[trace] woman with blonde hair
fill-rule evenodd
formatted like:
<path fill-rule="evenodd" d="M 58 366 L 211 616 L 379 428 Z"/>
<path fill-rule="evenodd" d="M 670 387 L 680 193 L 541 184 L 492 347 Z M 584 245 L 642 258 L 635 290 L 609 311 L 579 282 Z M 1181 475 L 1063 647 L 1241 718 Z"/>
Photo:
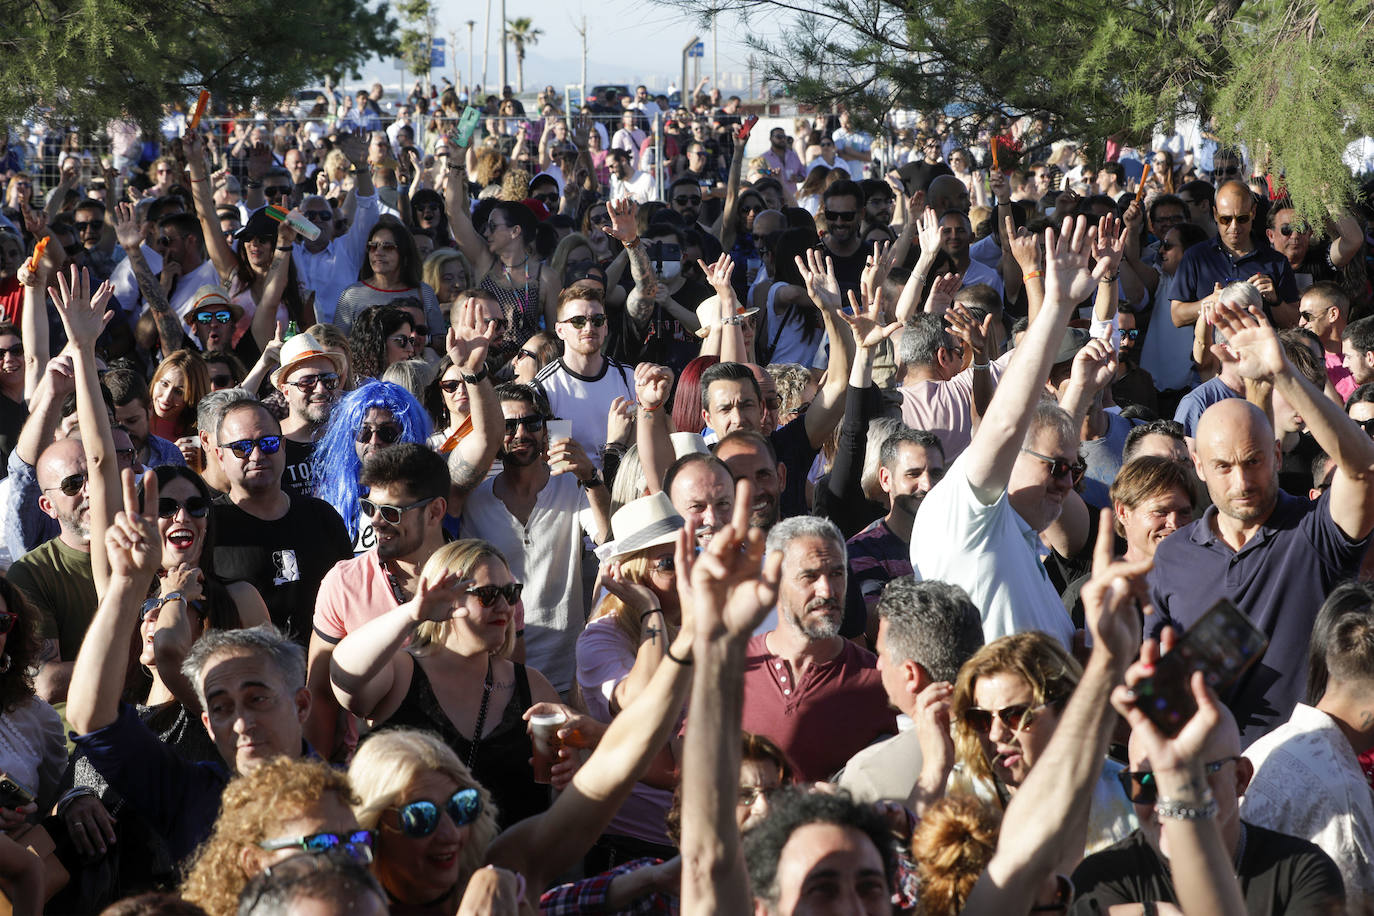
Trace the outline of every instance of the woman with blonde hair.
<path fill-rule="evenodd" d="M 180 890 L 182 898 L 201 907 L 210 916 L 232 916 L 237 912 L 240 893 L 251 878 L 274 864 L 301 853 L 322 853 L 334 848 L 365 865 L 372 860 L 373 834 L 360 827 L 352 809 L 360 803 L 345 774 L 319 761 L 279 757 L 233 779 L 223 791 L 220 812 L 210 837 L 197 851 Z"/>
<path fill-rule="evenodd" d="M 149 432 L 175 443 L 192 466 L 192 454 L 199 460 L 199 443 L 194 431 L 197 406 L 200 399 L 211 390 L 208 368 L 203 358 L 195 351 L 188 349 L 179 349 L 166 356 L 155 370 L 150 384 L 151 402 L 149 416 Z"/>
<path fill-rule="evenodd" d="M 447 311 L 461 293 L 473 285 L 474 278 L 471 266 L 467 258 L 455 248 L 438 248 L 425 259 L 422 272 L 423 281 L 435 291 L 436 298 L 441 308 Z"/>
<path fill-rule="evenodd" d="M 1034 630 L 999 638 L 981 648 L 960 668 L 951 699 L 950 716 L 953 727 L 958 773 L 955 786 L 966 787 L 982 799 L 1004 808 L 1046 750 L 1069 698 L 1082 676 L 1082 667 L 1054 637 Z M 1094 792 L 1086 834 L 1088 853 L 1121 840 L 1137 827 L 1133 809 L 1121 791 L 1115 775 L 1124 768 L 1108 758 Z"/>
<path fill-rule="evenodd" d="M 505 557 L 489 542 L 471 538 L 442 546 L 425 564 L 415 598 L 348 634 L 334 650 L 332 683 L 339 702 L 354 714 L 368 719 L 374 725 L 408 726 L 437 732 L 494 795 L 504 826 L 548 808 L 548 788 L 535 782 L 531 764 L 532 746 L 522 716 L 536 702 L 561 702 L 558 694 L 541 673 L 509 659 L 518 631 L 523 628 L 522 584 L 514 580 Z"/>
<path fill-rule="evenodd" d="M 1001 817 L 998 810 L 972 797 L 962 796 L 938 800 L 924 815 L 911 838 L 911 856 L 917 867 L 919 885 L 917 913 L 921 916 L 958 916 L 974 886 L 995 852 Z"/>

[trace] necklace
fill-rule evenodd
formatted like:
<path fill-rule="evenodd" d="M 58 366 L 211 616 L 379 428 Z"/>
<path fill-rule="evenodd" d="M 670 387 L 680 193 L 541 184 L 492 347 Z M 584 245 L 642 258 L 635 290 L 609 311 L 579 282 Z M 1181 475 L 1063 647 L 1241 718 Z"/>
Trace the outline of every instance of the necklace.
<path fill-rule="evenodd" d="M 503 272 L 508 283 L 514 286 L 514 282 L 512 278 L 512 270 L 524 270 L 528 262 L 529 258 L 527 253 L 525 259 L 518 265 L 507 265 L 502 261 Z M 526 275 L 526 283 L 528 283 L 528 271 L 525 271 Z"/>
<path fill-rule="evenodd" d="M 483 688 L 483 692 L 475 730 L 470 745 L 470 749 L 466 763 L 470 773 L 473 769 L 478 746 L 482 735 L 490 697 L 493 689 L 492 664 L 490 655 L 488 655 L 488 663 Z"/>

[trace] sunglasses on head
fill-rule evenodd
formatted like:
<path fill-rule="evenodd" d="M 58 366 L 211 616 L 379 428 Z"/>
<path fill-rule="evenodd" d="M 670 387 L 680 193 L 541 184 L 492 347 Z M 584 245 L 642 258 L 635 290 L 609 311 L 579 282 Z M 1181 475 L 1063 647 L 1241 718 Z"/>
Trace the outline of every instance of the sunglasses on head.
<path fill-rule="evenodd" d="M 433 801 L 419 800 L 400 806 L 397 810 L 400 829 L 407 837 L 420 838 L 432 835 L 439 826 L 440 808 Z M 482 811 L 481 796 L 476 788 L 465 788 L 457 791 L 446 801 L 444 809 L 456 827 L 466 826 L 474 822 Z"/>
<path fill-rule="evenodd" d="M 367 498 L 360 499 L 360 508 L 368 518 L 375 518 L 379 513 L 383 520 L 392 525 L 398 525 L 406 512 L 426 506 L 437 497 L 428 497 L 404 506 L 384 505 L 375 503 Z"/>
<path fill-rule="evenodd" d="M 389 251 L 393 251 L 397 249 L 396 243 L 392 242 L 375 240 L 367 242 L 367 250 L 370 252 Z"/>
<path fill-rule="evenodd" d="M 1153 771 L 1148 770 L 1134 771 L 1117 772 L 1117 778 L 1129 800 L 1134 803 L 1147 805 L 1154 804 L 1157 799 L 1157 787 Z M 1240 760 L 1239 756 L 1232 756 L 1204 764 L 1206 773 L 1210 775 L 1220 771 L 1226 764 Z"/>
<path fill-rule="evenodd" d="M 513 605 L 519 601 L 523 588 L 523 583 L 516 582 L 501 586 L 492 585 L 482 586 L 468 586 L 467 594 L 474 596 L 482 607 L 487 608 L 494 606 L 499 596 L 504 598 L 508 605 Z"/>
<path fill-rule="evenodd" d="M 317 385 L 321 385 L 327 390 L 331 391 L 337 389 L 340 379 L 336 373 L 321 373 L 286 383 L 305 393 L 313 391 Z"/>
<path fill-rule="evenodd" d="M 264 455 L 275 454 L 281 447 L 282 437 L 278 435 L 260 437 L 256 439 L 248 438 L 227 443 L 221 443 L 219 447 L 229 449 L 237 458 L 247 460 L 256 448 Z"/>
<path fill-rule="evenodd" d="M 524 426 L 527 431 L 533 433 L 539 433 L 545 428 L 546 418 L 538 415 L 532 415 L 521 417 L 504 419 L 506 435 L 513 435 L 520 426 Z"/>
<path fill-rule="evenodd" d="M 375 427 L 364 424 L 356 431 L 355 440 L 361 444 L 368 444 L 375 435 L 378 442 L 384 445 L 392 445 L 401 438 L 403 431 L 400 425 L 388 423 Z"/>
<path fill-rule="evenodd" d="M 214 324 L 225 325 L 229 324 L 232 319 L 232 313 L 227 310 L 220 310 L 218 311 L 201 311 L 196 313 L 194 321 L 198 324 Z"/>
<path fill-rule="evenodd" d="M 858 211 L 836 211 L 828 209 L 824 211 L 827 222 L 852 222 L 856 217 Z"/>
<path fill-rule="evenodd" d="M 189 516 L 196 519 L 203 518 L 208 514 L 210 507 L 210 501 L 202 496 L 193 496 L 181 502 L 169 497 L 160 497 L 158 501 L 158 517 L 164 519 L 171 518 L 180 510 L 184 508 Z"/>
<path fill-rule="evenodd" d="M 1246 225 L 1250 223 L 1253 217 L 1252 213 L 1243 213 L 1245 214 L 1227 215 L 1217 215 L 1216 220 L 1221 226 L 1228 226 L 1234 223 L 1241 225 Z"/>
<path fill-rule="evenodd" d="M 1086 471 L 1086 464 L 1081 458 L 1076 462 L 1070 463 L 1064 459 L 1045 455 L 1023 447 L 1021 451 L 1037 459 L 1050 465 L 1050 472 L 1052 477 L 1059 478 L 1069 475 L 1075 485 L 1081 480 Z"/>
<path fill-rule="evenodd" d="M 1033 705 L 1029 703 L 1011 704 L 999 710 L 989 710 L 976 707 L 972 707 L 964 711 L 963 720 L 970 729 L 979 734 L 990 734 L 994 718 L 1001 722 L 1006 728 L 1014 732 L 1020 732 L 1034 723 L 1036 713 L 1046 707 L 1048 703 Z"/>
<path fill-rule="evenodd" d="M 299 849 L 308 854 L 322 854 L 337 850 L 345 854 L 351 859 L 361 865 L 371 864 L 373 857 L 373 846 L 375 835 L 371 830 L 360 830 L 347 834 L 327 833 L 323 832 L 296 838 L 284 838 L 259 842 L 258 847 L 266 851 L 274 851 L 284 849 Z"/>
<path fill-rule="evenodd" d="M 576 315 L 563 320 L 563 323 L 569 324 L 576 329 L 580 330 L 586 327 L 589 322 L 595 328 L 600 328 L 606 325 L 607 319 L 605 314 L 590 315 L 592 316 L 580 315 Z"/>
<path fill-rule="evenodd" d="M 86 484 L 88 477 L 85 472 L 78 472 L 78 473 L 66 476 L 61 480 L 57 486 L 53 487 L 44 488 L 43 491 L 59 490 L 65 495 L 69 497 L 77 495 Z"/>

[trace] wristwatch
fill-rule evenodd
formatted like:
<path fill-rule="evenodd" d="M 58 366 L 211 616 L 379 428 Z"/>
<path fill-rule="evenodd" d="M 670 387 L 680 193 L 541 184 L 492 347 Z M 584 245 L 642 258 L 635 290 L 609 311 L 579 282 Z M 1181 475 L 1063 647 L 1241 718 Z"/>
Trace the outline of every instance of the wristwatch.
<path fill-rule="evenodd" d="M 586 480 L 578 480 L 579 486 L 589 490 L 601 486 L 605 486 L 604 481 L 598 472 Z"/>
<path fill-rule="evenodd" d="M 148 613 L 159 609 L 167 603 L 179 600 L 185 601 L 183 592 L 177 591 L 172 592 L 161 596 L 150 598 L 144 602 L 140 616 L 140 620 L 146 617 Z"/>
<path fill-rule="evenodd" d="M 461 372 L 462 378 L 465 383 L 470 385 L 480 383 L 488 377 L 488 373 L 484 365 L 476 374 L 470 374 L 465 371 Z"/>

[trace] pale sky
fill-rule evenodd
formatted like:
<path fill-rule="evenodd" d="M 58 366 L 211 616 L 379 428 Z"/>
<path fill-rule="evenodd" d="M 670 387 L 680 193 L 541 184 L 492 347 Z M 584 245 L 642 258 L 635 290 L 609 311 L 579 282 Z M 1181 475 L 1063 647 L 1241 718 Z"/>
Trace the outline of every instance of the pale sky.
<path fill-rule="evenodd" d="M 537 44 L 527 50 L 525 82 L 527 92 L 552 82 L 559 87 L 580 80 L 581 40 L 573 24 L 585 14 L 589 30 L 587 83 L 644 82 L 654 89 L 666 89 L 669 81 L 680 82 L 681 50 L 693 33 L 705 41 L 705 56 L 701 62 L 701 75 L 712 75 L 712 43 L 710 29 L 668 7 L 640 0 L 506 0 L 506 19 L 528 16 L 543 33 Z M 436 37 L 448 38 L 450 58 L 442 73 L 452 79 L 455 51 L 461 82 L 465 82 L 468 57 L 466 20 L 476 20 L 473 57 L 475 77 L 480 83 L 482 71 L 482 32 L 487 9 L 484 0 L 437 0 L 439 12 Z M 719 29 L 719 70 L 726 93 L 741 91 L 747 78 L 749 48 L 735 37 L 745 34 L 737 18 L 722 16 Z M 499 21 L 501 0 L 492 0 L 487 87 L 499 83 Z M 401 76 L 393 61 L 376 62 L 365 69 L 367 78 L 394 85 Z M 513 86 L 516 80 L 514 50 L 508 51 L 509 81 Z M 407 85 L 413 85 L 415 75 L 406 73 Z M 727 80 L 727 74 L 736 74 L 737 85 Z M 437 82 L 441 72 L 435 69 L 431 77 Z"/>

